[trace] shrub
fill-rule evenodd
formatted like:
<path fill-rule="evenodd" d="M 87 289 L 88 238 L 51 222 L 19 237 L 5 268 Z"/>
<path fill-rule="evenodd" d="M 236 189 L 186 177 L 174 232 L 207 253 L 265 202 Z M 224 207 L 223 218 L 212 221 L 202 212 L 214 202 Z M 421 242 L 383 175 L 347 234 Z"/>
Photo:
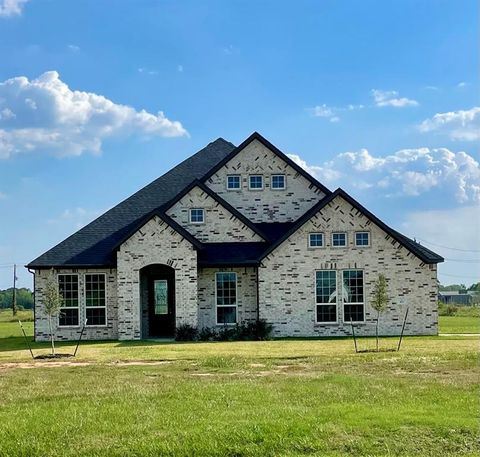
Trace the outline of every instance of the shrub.
<path fill-rule="evenodd" d="M 189 324 L 182 324 L 176 328 L 175 333 L 175 340 L 178 341 L 193 341 L 197 340 L 198 332 L 197 328 Z"/>
<path fill-rule="evenodd" d="M 215 341 L 217 338 L 217 333 L 215 329 L 213 328 L 207 327 L 203 327 L 198 333 L 198 339 L 201 341 Z"/>
<path fill-rule="evenodd" d="M 250 329 L 250 333 L 253 337 L 253 339 L 258 340 L 267 340 L 271 338 L 271 334 L 273 330 L 273 326 L 262 319 L 254 321 L 248 324 Z"/>
<path fill-rule="evenodd" d="M 439 315 L 442 316 L 456 316 L 459 308 L 457 306 L 450 304 L 447 305 L 442 303 L 439 306 Z"/>

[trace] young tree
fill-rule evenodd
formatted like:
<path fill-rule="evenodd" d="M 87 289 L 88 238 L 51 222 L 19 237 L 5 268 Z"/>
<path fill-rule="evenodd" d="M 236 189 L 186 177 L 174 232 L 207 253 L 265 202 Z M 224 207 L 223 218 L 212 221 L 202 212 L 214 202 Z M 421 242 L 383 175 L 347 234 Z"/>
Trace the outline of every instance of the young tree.
<path fill-rule="evenodd" d="M 59 314 L 63 303 L 63 299 L 58 289 L 58 286 L 52 273 L 47 280 L 43 296 L 43 307 L 45 312 L 48 316 L 52 350 L 52 355 L 55 355 L 55 346 L 54 339 L 55 341 L 53 321 Z"/>
<path fill-rule="evenodd" d="M 389 300 L 387 292 L 387 282 L 385 276 L 380 273 L 374 287 L 372 306 L 377 312 L 376 329 L 376 349 L 378 353 L 379 348 L 378 335 L 378 330 L 379 316 L 381 312 L 385 311 Z"/>

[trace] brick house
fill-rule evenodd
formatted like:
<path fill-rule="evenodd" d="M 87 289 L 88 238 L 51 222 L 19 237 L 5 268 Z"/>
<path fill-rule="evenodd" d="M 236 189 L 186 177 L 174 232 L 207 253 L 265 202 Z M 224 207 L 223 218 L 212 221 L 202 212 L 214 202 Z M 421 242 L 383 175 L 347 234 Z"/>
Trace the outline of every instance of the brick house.
<path fill-rule="evenodd" d="M 237 147 L 221 138 L 216 140 L 27 265 L 35 274 L 35 339 L 44 341 L 48 336 L 48 325 L 40 303 L 47 278 L 53 275 L 64 298 L 62 313 L 58 319 L 56 332 L 59 339 L 75 339 L 86 318 L 85 339 L 116 339 L 125 340 L 155 337 L 172 337 L 176 326 L 185 323 L 198 327 L 228 325 L 261 318 L 274 325 L 274 336 L 341 336 L 350 334 L 350 319 L 355 322 L 358 334 L 372 334 L 376 314 L 369 305 L 374 283 L 382 271 L 387 277 L 390 303 L 380 322 L 380 334 L 398 335 L 407 306 L 410 311 L 405 333 L 413 335 L 437 335 L 437 263 L 444 261 L 441 257 L 386 225 L 341 189 L 330 191 L 260 135 L 256 132 Z"/>

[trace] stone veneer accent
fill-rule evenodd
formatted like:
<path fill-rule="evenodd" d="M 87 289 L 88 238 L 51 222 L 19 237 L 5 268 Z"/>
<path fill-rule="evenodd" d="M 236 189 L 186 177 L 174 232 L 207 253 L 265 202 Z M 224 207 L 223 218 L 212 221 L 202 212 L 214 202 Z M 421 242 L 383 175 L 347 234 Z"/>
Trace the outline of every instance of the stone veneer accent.
<path fill-rule="evenodd" d="M 87 326 L 83 336 L 85 340 L 98 340 L 117 339 L 118 335 L 117 326 L 118 311 L 117 304 L 117 278 L 116 269 L 106 269 L 102 268 L 94 269 L 67 269 L 63 268 L 52 270 L 35 270 L 35 285 L 34 289 L 35 299 L 35 329 L 34 333 L 35 341 L 48 341 L 50 337 L 48 318 L 44 311 L 42 305 L 44 288 L 48 279 L 52 273 L 57 280 L 59 274 L 77 274 L 79 281 L 79 326 L 71 327 L 58 327 L 58 317 L 54 328 L 56 339 L 61 341 L 78 339 L 82 327 L 85 320 L 85 274 L 91 274 L 104 273 L 106 276 L 106 314 L 107 326 Z"/>
<path fill-rule="evenodd" d="M 275 154 L 258 141 L 254 140 L 250 143 L 232 159 L 206 181 L 206 185 L 244 215 L 254 222 L 287 222 L 296 220 L 316 203 L 324 197 L 324 193 Z M 286 174 L 286 190 L 273 190 L 270 186 L 271 174 Z M 248 177 L 253 174 L 262 174 L 264 181 L 264 190 L 248 190 Z M 231 174 L 241 174 L 241 190 L 227 190 L 227 176 Z"/>
<path fill-rule="evenodd" d="M 178 233 L 161 219 L 155 216 L 121 245 L 117 255 L 118 293 L 118 338 L 121 340 L 140 339 L 142 335 L 141 330 L 140 271 L 143 267 L 153 264 L 165 264 L 175 269 L 175 286 L 176 326 L 185 323 L 196 326 L 198 321 L 197 292 L 197 253 L 193 246 Z"/>
<path fill-rule="evenodd" d="M 390 302 L 388 308 L 380 317 L 379 332 L 383 335 L 399 335 L 407 306 L 409 310 L 405 334 L 412 335 L 436 335 L 438 331 L 437 286 L 437 276 L 436 265 L 425 264 L 388 235 L 365 216 L 340 197 L 337 197 L 324 208 L 265 259 L 259 269 L 259 291 L 260 317 L 274 324 L 274 336 L 338 336 L 351 335 L 351 324 L 343 322 L 343 306 L 338 307 L 338 324 L 316 324 L 315 270 L 331 270 L 360 269 L 364 270 L 365 323 L 355 325 L 358 335 L 373 335 L 376 313 L 370 306 L 374 284 L 381 272 L 387 277 Z M 348 235 L 348 248 L 331 247 L 331 231 L 345 231 Z M 308 248 L 308 234 L 312 232 L 324 232 L 326 248 Z M 354 231 L 370 231 L 370 247 L 354 247 Z M 337 274 L 337 289 L 341 283 L 341 275 Z M 342 303 L 341 291 L 337 306 Z"/>
<path fill-rule="evenodd" d="M 255 321 L 257 317 L 257 305 L 256 268 L 250 267 L 238 268 L 201 268 L 198 272 L 198 284 L 199 328 L 216 326 L 216 281 L 215 274 L 218 272 L 237 272 L 237 322 L 251 321 Z"/>
<path fill-rule="evenodd" d="M 167 214 L 201 242 L 248 242 L 263 241 L 262 238 L 253 231 L 205 192 L 198 187 L 195 187 L 168 210 Z M 190 223 L 189 216 L 189 210 L 192 208 L 204 208 L 205 222 L 201 224 Z"/>

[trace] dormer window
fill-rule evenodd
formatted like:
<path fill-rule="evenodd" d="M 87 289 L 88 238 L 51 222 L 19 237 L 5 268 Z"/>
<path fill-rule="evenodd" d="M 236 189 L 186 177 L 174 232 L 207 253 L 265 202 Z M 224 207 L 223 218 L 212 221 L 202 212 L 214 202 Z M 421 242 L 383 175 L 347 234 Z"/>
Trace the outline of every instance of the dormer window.
<path fill-rule="evenodd" d="M 261 175 L 250 175 L 249 178 L 249 189 L 252 190 L 262 190 L 263 188 L 263 176 Z"/>
<path fill-rule="evenodd" d="M 205 222 L 204 212 L 204 208 L 193 208 L 195 209 L 190 209 L 190 223 L 197 224 L 201 224 Z"/>
<path fill-rule="evenodd" d="M 283 190 L 286 188 L 285 181 L 285 175 L 281 174 L 277 174 L 279 175 L 272 175 L 271 178 L 271 188 L 274 189 L 279 190 Z"/>
<path fill-rule="evenodd" d="M 230 190 L 239 190 L 241 187 L 241 179 L 240 175 L 228 175 L 227 178 L 227 189 Z"/>

